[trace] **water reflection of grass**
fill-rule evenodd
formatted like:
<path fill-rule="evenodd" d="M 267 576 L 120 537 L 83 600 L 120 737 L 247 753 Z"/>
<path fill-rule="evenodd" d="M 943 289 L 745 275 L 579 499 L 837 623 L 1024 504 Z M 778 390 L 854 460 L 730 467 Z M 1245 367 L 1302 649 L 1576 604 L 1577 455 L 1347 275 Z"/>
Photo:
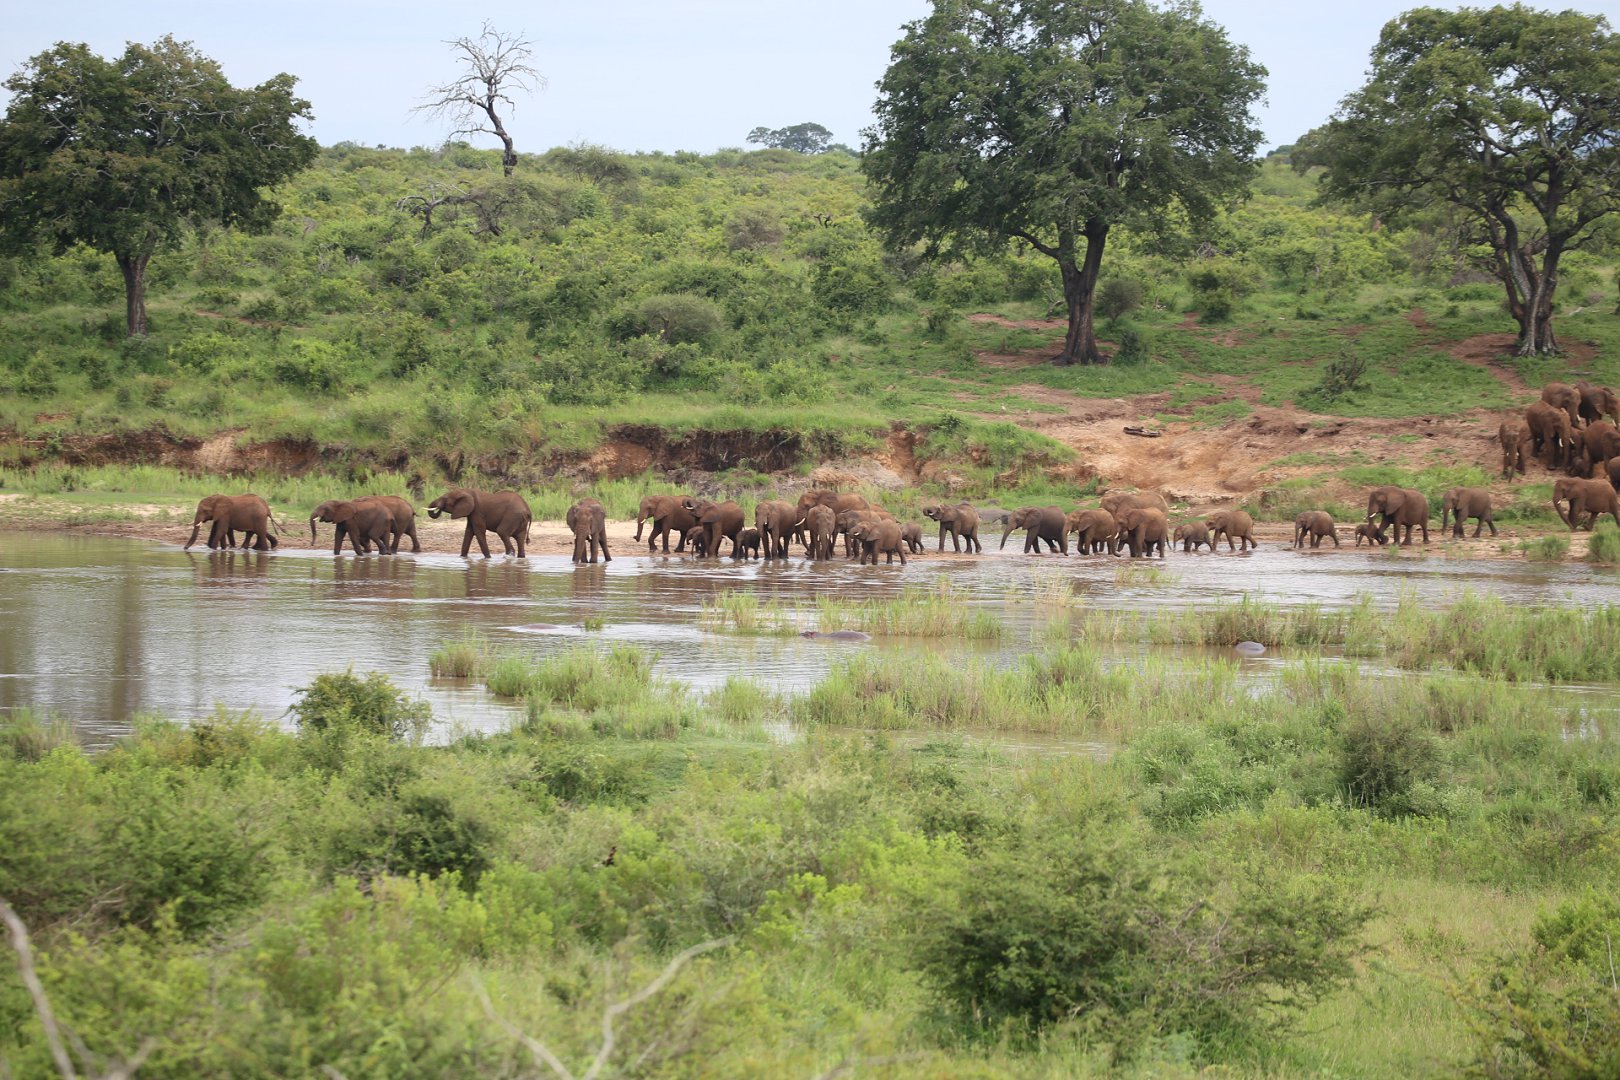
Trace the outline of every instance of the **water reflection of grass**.
<path fill-rule="evenodd" d="M 930 587 L 907 587 L 897 598 L 850 600 L 822 595 L 812 603 L 789 602 L 744 590 L 727 590 L 704 602 L 699 622 L 710 629 L 747 634 L 770 634 L 788 636 L 810 629 L 826 632 L 853 630 L 874 635 L 999 640 L 1007 629 L 994 612 L 973 606 L 967 595 L 942 576 Z"/>
<path fill-rule="evenodd" d="M 1173 586 L 1180 582 L 1180 577 L 1160 566 L 1145 562 L 1132 561 L 1121 565 L 1115 569 L 1114 576 L 1115 583 L 1119 585 L 1142 588 L 1159 588 Z"/>

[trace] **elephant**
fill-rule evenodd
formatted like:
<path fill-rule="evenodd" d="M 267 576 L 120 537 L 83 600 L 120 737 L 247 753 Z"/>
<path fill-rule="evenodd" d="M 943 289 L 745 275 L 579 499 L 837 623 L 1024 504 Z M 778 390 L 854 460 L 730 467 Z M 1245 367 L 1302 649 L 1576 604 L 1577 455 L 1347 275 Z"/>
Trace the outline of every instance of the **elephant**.
<path fill-rule="evenodd" d="M 1104 550 L 1111 555 L 1117 554 L 1117 536 L 1119 529 L 1118 522 L 1110 512 L 1100 509 L 1078 509 L 1067 515 L 1066 528 L 1075 535 L 1075 546 L 1077 553 L 1099 553 Z"/>
<path fill-rule="evenodd" d="M 1188 521 L 1177 525 L 1172 536 L 1172 542 L 1181 544 L 1183 551 L 1188 553 L 1196 551 L 1200 546 L 1207 546 L 1214 552 L 1214 542 L 1211 540 L 1207 524 L 1202 521 Z"/>
<path fill-rule="evenodd" d="M 412 540 L 413 553 L 420 552 L 421 548 L 417 535 L 415 522 L 416 512 L 410 501 L 399 496 L 364 496 L 356 500 L 357 503 L 375 503 L 380 505 L 388 512 L 390 519 L 390 548 L 393 553 L 398 553 L 401 538 L 407 536 Z"/>
<path fill-rule="evenodd" d="M 1331 515 L 1324 511 L 1315 510 L 1303 512 L 1296 517 L 1294 525 L 1294 546 L 1298 548 L 1303 547 L 1308 536 L 1310 540 L 1310 547 L 1314 549 L 1319 547 L 1323 538 L 1331 538 L 1335 547 L 1339 547 L 1340 543 L 1337 536 L 1335 523 Z"/>
<path fill-rule="evenodd" d="M 505 554 L 525 558 L 533 512 L 525 501 L 516 491 L 506 490 L 491 493 L 465 488 L 456 488 L 448 491 L 428 505 L 428 515 L 435 519 L 447 514 L 451 519 L 466 519 L 466 524 L 461 549 L 461 557 L 467 557 L 475 537 L 484 558 L 491 557 L 485 533 L 493 530 L 502 542 Z"/>
<path fill-rule="evenodd" d="M 1487 489 L 1475 487 L 1459 487 L 1447 490 L 1442 497 L 1442 516 L 1440 531 L 1445 532 L 1448 514 L 1453 518 L 1453 535 L 1457 538 L 1463 537 L 1463 523 L 1466 518 L 1478 519 L 1473 537 L 1478 539 L 1483 528 L 1489 526 L 1492 536 L 1497 535 L 1494 525 L 1490 493 Z"/>
<path fill-rule="evenodd" d="M 250 537 L 254 539 L 253 549 L 263 551 L 270 550 L 278 546 L 278 538 L 270 532 L 273 520 L 267 503 L 258 494 L 246 493 L 234 496 L 217 494 L 206 497 L 200 501 L 195 511 L 191 534 L 184 546 L 187 550 L 195 543 L 202 523 L 212 522 L 207 545 L 210 549 L 232 547 L 234 530 L 244 531 L 244 547 Z"/>
<path fill-rule="evenodd" d="M 1613 389 L 1581 381 L 1574 385 L 1580 396 L 1578 415 L 1589 424 L 1606 416 L 1610 417 L 1616 425 L 1620 425 L 1620 397 Z"/>
<path fill-rule="evenodd" d="M 1565 413 L 1572 429 L 1581 425 L 1580 409 L 1582 395 L 1575 387 L 1559 382 L 1549 382 L 1542 388 L 1541 401 Z"/>
<path fill-rule="evenodd" d="M 380 502 L 365 500 L 329 500 L 315 507 L 310 518 L 311 545 L 315 544 L 317 532 L 317 521 L 335 524 L 333 554 L 340 554 L 345 536 L 349 538 L 355 554 L 368 553 L 373 542 L 377 545 L 379 554 L 393 554 L 391 539 L 393 520 L 388 508 Z"/>
<path fill-rule="evenodd" d="M 1420 527 L 1424 544 L 1429 543 L 1427 520 L 1429 515 L 1427 499 L 1421 492 L 1396 486 L 1381 486 L 1370 491 L 1367 507 L 1367 521 L 1371 522 L 1375 515 L 1381 515 L 1378 531 L 1380 535 L 1393 523 L 1395 527 L 1392 539 L 1399 547 L 1411 544 L 1413 527 Z M 1401 535 L 1404 526 L 1404 541 Z"/>
<path fill-rule="evenodd" d="M 864 565 L 869 561 L 876 566 L 878 554 L 885 555 L 885 565 L 892 563 L 897 554 L 903 567 L 907 562 L 906 545 L 902 542 L 901 527 L 895 519 L 870 516 L 854 522 L 849 531 L 850 538 L 861 546 L 859 562 Z"/>
<path fill-rule="evenodd" d="M 1121 511 L 1117 518 L 1119 525 L 1118 537 L 1121 544 L 1129 549 L 1131 557 L 1150 557 L 1156 549 L 1160 558 L 1165 558 L 1169 530 L 1167 518 L 1164 512 L 1152 507 L 1129 507 Z"/>
<path fill-rule="evenodd" d="M 752 527 L 746 527 L 740 531 L 734 543 L 732 555 L 734 559 L 753 558 L 761 557 L 762 542 L 766 540 L 760 529 Z M 765 557 L 769 558 L 769 543 L 765 542 Z"/>
<path fill-rule="evenodd" d="M 870 509 L 870 504 L 864 497 L 856 493 L 842 493 L 818 490 L 813 490 L 802 493 L 797 502 L 796 507 L 801 519 L 810 506 L 823 505 L 833 510 L 835 515 L 851 509 Z"/>
<path fill-rule="evenodd" d="M 1559 409 L 1543 401 L 1531 404 L 1525 411 L 1525 421 L 1531 433 L 1534 453 L 1539 456 L 1545 451 L 1549 468 L 1556 468 L 1564 462 L 1573 430 L 1568 417 Z"/>
<path fill-rule="evenodd" d="M 1118 519 L 1123 510 L 1133 508 L 1149 508 L 1156 509 L 1168 516 L 1169 506 L 1165 499 L 1156 492 L 1135 492 L 1131 493 L 1114 493 L 1104 496 L 1100 501 L 1100 507 Z"/>
<path fill-rule="evenodd" d="M 1554 507 L 1560 518 L 1569 524 L 1572 532 L 1580 526 L 1582 516 L 1586 515 L 1585 528 L 1592 529 L 1600 515 L 1607 513 L 1620 525 L 1620 505 L 1617 501 L 1617 490 L 1611 483 L 1600 480 L 1569 478 L 1560 478 L 1554 483 L 1553 497 Z M 1569 504 L 1567 515 L 1562 505 L 1565 501 Z"/>
<path fill-rule="evenodd" d="M 1502 476 L 1509 479 L 1516 473 L 1524 476 L 1526 459 L 1532 455 L 1533 443 L 1530 428 L 1522 419 L 1510 419 L 1502 422 L 1499 428 L 1498 436 L 1502 451 Z"/>
<path fill-rule="evenodd" d="M 765 559 L 787 558 L 789 537 L 802 523 L 805 511 L 799 510 L 794 504 L 779 500 L 767 500 L 756 504 L 755 523 Z"/>
<path fill-rule="evenodd" d="M 1211 533 L 1211 551 L 1224 535 L 1231 550 L 1245 551 L 1259 547 L 1253 536 L 1253 518 L 1245 511 L 1237 510 L 1211 512 L 1206 521 Z"/>
<path fill-rule="evenodd" d="M 689 533 L 697 527 L 697 519 L 684 505 L 691 495 L 681 494 L 677 495 L 648 495 L 641 500 L 634 539 L 640 542 L 645 522 L 652 521 L 652 529 L 648 538 L 649 552 L 655 551 L 658 541 L 662 536 L 664 554 L 670 553 L 669 536 L 673 531 L 679 538 L 675 551 L 680 552 L 686 550 Z"/>
<path fill-rule="evenodd" d="M 860 548 L 851 532 L 856 525 L 865 522 L 873 522 L 885 520 L 894 521 L 894 516 L 885 510 L 870 507 L 866 509 L 852 509 L 843 511 L 837 514 L 836 519 L 838 532 L 843 534 L 845 541 L 845 558 L 854 558 Z"/>
<path fill-rule="evenodd" d="M 1380 527 L 1374 526 L 1369 520 L 1357 524 L 1355 531 L 1357 548 L 1361 546 L 1363 539 L 1367 540 L 1369 546 L 1375 543 L 1379 546 L 1384 546 L 1390 541 L 1384 536 Z"/>
<path fill-rule="evenodd" d="M 565 516 L 565 522 L 573 534 L 574 538 L 571 561 L 578 564 L 593 563 L 597 562 L 597 550 L 599 546 L 604 564 L 611 561 L 611 555 L 608 549 L 604 506 L 593 497 L 580 500 L 570 507 Z"/>
<path fill-rule="evenodd" d="M 1606 465 L 1605 469 L 1612 487 L 1620 492 L 1620 457 L 1616 457 L 1610 459 Z"/>
<path fill-rule="evenodd" d="M 1620 455 L 1620 428 L 1600 419 L 1592 422 L 1581 431 L 1583 451 L 1591 466 L 1601 469 L 1611 460 Z"/>
<path fill-rule="evenodd" d="M 923 550 L 922 532 L 921 526 L 913 522 L 909 522 L 901 525 L 901 539 L 911 554 L 921 554 Z"/>
<path fill-rule="evenodd" d="M 707 500 L 688 498 L 682 505 L 697 518 L 699 529 L 704 538 L 702 557 L 715 558 L 719 557 L 719 543 L 722 537 L 730 539 L 735 553 L 736 539 L 744 524 L 744 516 L 740 505 L 730 500 L 717 503 Z"/>
<path fill-rule="evenodd" d="M 836 515 L 831 508 L 820 505 L 813 505 L 806 512 L 805 520 L 811 559 L 816 560 L 826 560 L 832 557 L 838 528 Z"/>
<path fill-rule="evenodd" d="M 1067 514 L 1058 506 L 1026 507 L 1012 512 L 1005 524 L 999 549 L 1004 549 L 1006 540 L 1012 531 L 1023 528 L 1026 532 L 1024 553 L 1041 554 L 1039 546 L 1042 539 L 1047 543 L 1049 551 L 1059 551 L 1066 557 L 1068 553 L 1067 532 Z"/>
<path fill-rule="evenodd" d="M 923 506 L 924 516 L 939 523 L 938 551 L 943 552 L 943 541 L 948 532 L 953 542 L 953 552 L 961 552 L 960 540 L 965 540 L 968 553 L 982 553 L 982 546 L 977 536 L 981 518 L 979 512 L 968 502 L 963 501 L 953 505 L 941 504 Z"/>

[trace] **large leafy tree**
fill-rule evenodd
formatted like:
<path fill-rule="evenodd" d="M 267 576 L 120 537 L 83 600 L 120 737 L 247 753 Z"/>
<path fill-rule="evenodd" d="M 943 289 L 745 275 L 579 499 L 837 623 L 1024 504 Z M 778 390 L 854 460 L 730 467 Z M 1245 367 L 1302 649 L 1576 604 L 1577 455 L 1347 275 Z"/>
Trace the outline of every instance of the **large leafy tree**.
<path fill-rule="evenodd" d="M 957 257 L 1000 248 L 1014 238 L 1058 262 L 1070 322 L 1059 364 L 1103 362 L 1094 334 L 1094 295 L 1108 237 L 1114 227 L 1201 221 L 1247 190 L 1260 137 L 1249 110 L 1263 92 L 1264 70 L 1191 2 L 1156 6 L 1143 0 L 935 0 L 933 14 L 908 25 L 879 87 L 875 126 L 867 130 L 863 169 L 874 187 L 870 222 L 897 248 L 923 243 L 930 254 Z"/>
<path fill-rule="evenodd" d="M 1553 312 L 1560 258 L 1600 234 L 1600 221 L 1620 208 L 1620 40 L 1603 18 L 1572 11 L 1548 12 L 1517 6 L 1449 11 L 1427 8 L 1411 10 L 1386 25 L 1372 54 L 1370 77 L 1326 126 L 1309 134 L 1296 151 L 1296 165 L 1326 165 L 1322 183 L 1326 196 L 1361 203 L 1389 221 L 1446 203 L 1460 210 L 1506 292 L 1507 306 L 1520 326 L 1517 355 L 1556 353 Z"/>
<path fill-rule="evenodd" d="M 208 224 L 263 230 L 280 210 L 263 192 L 309 165 L 318 150 L 314 140 L 298 132 L 297 121 L 310 119 L 309 103 L 293 95 L 294 77 L 283 73 L 250 90 L 231 86 L 217 64 L 187 44 L 166 37 L 149 46 L 131 43 L 116 61 L 95 56 L 84 44 L 61 43 L 33 58 L 4 83 L 13 96 L 0 129 L 0 240 L 16 248 L 48 240 L 60 251 L 79 243 L 114 256 L 125 278 L 128 334 L 146 334 L 145 270 L 155 252 L 174 246 L 188 231 Z"/>

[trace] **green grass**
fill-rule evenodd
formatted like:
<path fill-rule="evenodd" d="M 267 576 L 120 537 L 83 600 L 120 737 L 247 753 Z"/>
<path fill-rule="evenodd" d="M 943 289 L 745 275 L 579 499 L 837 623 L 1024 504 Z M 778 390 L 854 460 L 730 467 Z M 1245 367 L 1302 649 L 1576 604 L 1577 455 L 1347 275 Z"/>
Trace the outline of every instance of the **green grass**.
<path fill-rule="evenodd" d="M 699 623 L 714 630 L 748 634 L 794 635 L 808 630 L 824 632 L 855 630 L 873 635 L 982 640 L 998 640 L 1005 634 L 1005 624 L 995 612 L 976 607 L 941 574 L 932 587 L 908 586 L 897 597 L 886 599 L 847 600 L 820 595 L 813 604 L 764 598 L 749 590 L 726 590 L 704 601 Z"/>

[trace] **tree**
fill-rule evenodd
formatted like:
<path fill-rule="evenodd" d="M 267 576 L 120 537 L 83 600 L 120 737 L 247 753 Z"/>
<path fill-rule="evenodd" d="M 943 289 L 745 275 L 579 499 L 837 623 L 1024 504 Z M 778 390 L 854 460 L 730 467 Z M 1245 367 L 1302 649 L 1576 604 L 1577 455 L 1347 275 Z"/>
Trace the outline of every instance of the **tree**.
<path fill-rule="evenodd" d="M 929 256 L 960 257 L 998 249 L 1014 238 L 1059 263 L 1069 327 L 1057 364 L 1104 362 L 1094 334 L 1094 297 L 1107 237 L 1115 225 L 1163 228 L 1174 219 L 1198 223 L 1247 190 L 1260 137 L 1248 110 L 1262 93 L 1265 71 L 1190 2 L 1155 7 L 1146 0 L 935 0 L 933 14 L 909 25 L 879 86 L 875 125 L 866 130 L 862 169 L 873 185 L 874 204 L 867 217 L 894 250 L 922 242 Z"/>
<path fill-rule="evenodd" d="M 84 44 L 61 43 L 33 58 L 4 84 L 13 96 L 0 129 L 0 240 L 15 250 L 49 240 L 59 253 L 78 243 L 114 256 L 125 278 L 128 335 L 147 333 L 144 274 L 155 252 L 172 247 L 189 231 L 211 223 L 257 231 L 266 228 L 281 209 L 263 191 L 304 169 L 318 152 L 315 140 L 299 133 L 295 121 L 311 119 L 309 103 L 294 96 L 295 77 L 282 73 L 250 90 L 232 87 L 217 64 L 187 44 L 166 36 L 150 46 L 131 43 L 116 61 L 97 57 Z"/>
<path fill-rule="evenodd" d="M 778 129 L 768 129 L 762 126 L 754 128 L 747 137 L 746 142 L 753 144 L 760 144 L 770 148 L 779 148 L 807 154 L 818 154 L 828 149 L 832 135 L 831 131 L 818 124 L 809 122 Z"/>
<path fill-rule="evenodd" d="M 1375 47 L 1368 83 L 1344 100 L 1329 124 L 1307 135 L 1294 155 L 1295 167 L 1327 166 L 1320 183 L 1326 197 L 1359 203 L 1389 222 L 1412 216 L 1438 203 L 1458 208 L 1487 252 L 1487 265 L 1505 289 L 1508 308 L 1520 326 L 1517 356 L 1556 353 L 1552 316 L 1561 256 L 1594 240 L 1602 219 L 1620 209 L 1620 41 L 1603 18 L 1571 11 L 1547 12 L 1518 6 L 1448 11 L 1420 7 L 1386 24 Z"/>
<path fill-rule="evenodd" d="M 515 90 L 530 92 L 544 88 L 546 80 L 530 63 L 532 42 L 519 34 L 504 34 L 485 21 L 477 38 L 463 37 L 447 42 L 467 70 L 456 80 L 431 88 L 428 101 L 414 109 L 436 118 L 447 118 L 457 126 L 449 135 L 493 134 L 503 145 L 503 173 L 510 178 L 517 162 L 514 142 L 500 117 L 499 107 L 516 108 L 512 95 Z"/>

